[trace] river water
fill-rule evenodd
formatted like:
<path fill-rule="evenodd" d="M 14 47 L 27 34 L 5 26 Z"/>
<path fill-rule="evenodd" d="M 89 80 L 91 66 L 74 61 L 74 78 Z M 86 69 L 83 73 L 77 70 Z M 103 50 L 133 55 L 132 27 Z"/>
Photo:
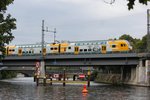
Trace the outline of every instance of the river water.
<path fill-rule="evenodd" d="M 150 100 L 150 88 L 148 87 L 127 86 L 116 86 L 100 84 L 91 84 L 92 86 L 87 88 L 89 92 L 86 94 L 84 94 L 82 93 L 83 85 L 67 85 L 67 83 L 65 87 L 62 86 L 62 84 L 53 84 L 51 87 L 50 85 L 44 86 L 41 85 L 37 87 L 35 83 L 33 82 L 33 78 L 17 78 L 13 79 L 1 81 L 0 82 L 0 100 Z"/>

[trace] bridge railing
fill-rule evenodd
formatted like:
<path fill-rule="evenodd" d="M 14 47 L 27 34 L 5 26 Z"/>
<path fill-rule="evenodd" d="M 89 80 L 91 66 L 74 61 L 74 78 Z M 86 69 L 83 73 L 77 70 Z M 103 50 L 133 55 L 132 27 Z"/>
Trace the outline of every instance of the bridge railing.
<path fill-rule="evenodd" d="M 140 51 L 128 51 L 126 52 L 107 52 L 107 54 L 115 54 L 119 53 L 123 54 L 132 53 L 140 53 Z M 45 55 L 75 55 L 77 54 L 71 53 L 48 53 Z M 99 52 L 91 52 L 93 53 L 89 52 L 85 52 L 87 53 L 84 52 L 83 53 L 79 53 L 78 55 L 82 55 L 93 54 L 103 54 Z M 21 56 L 41 56 L 41 54 L 24 54 Z M 6 55 L 9 56 L 19 56 L 16 54 L 12 54 L 14 55 Z"/>

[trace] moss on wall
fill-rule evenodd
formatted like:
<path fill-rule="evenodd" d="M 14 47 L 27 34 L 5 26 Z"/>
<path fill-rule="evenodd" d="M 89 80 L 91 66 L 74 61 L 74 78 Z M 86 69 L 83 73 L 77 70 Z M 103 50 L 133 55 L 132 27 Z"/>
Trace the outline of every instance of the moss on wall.
<path fill-rule="evenodd" d="M 121 82 L 121 75 L 119 74 L 106 74 L 98 73 L 97 78 L 96 76 L 95 82 L 102 83 L 107 83 L 116 84 L 120 84 Z"/>

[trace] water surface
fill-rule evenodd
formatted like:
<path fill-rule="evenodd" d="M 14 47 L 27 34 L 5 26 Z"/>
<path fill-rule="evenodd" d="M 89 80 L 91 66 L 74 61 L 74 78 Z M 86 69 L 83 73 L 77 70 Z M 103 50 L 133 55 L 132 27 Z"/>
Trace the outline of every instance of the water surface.
<path fill-rule="evenodd" d="M 0 81 L 0 100 L 150 100 L 150 88 L 148 87 L 127 86 L 121 86 L 103 85 L 104 84 L 96 85 L 92 85 L 91 87 L 87 88 L 89 92 L 90 93 L 84 94 L 82 93 L 83 85 L 67 85 L 67 83 L 65 87 L 62 86 L 62 84 L 53 84 L 51 87 L 50 85 L 44 86 L 41 85 L 37 87 L 35 83 L 33 82 L 33 78 L 17 78 L 8 80 L 2 81 Z"/>

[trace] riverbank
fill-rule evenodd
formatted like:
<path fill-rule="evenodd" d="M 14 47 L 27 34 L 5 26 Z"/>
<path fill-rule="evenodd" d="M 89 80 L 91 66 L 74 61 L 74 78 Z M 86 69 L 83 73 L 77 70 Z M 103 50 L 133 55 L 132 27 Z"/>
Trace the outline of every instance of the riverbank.
<path fill-rule="evenodd" d="M 16 77 L 18 78 L 6 79 L 0 80 L 0 81 L 5 82 L 18 83 L 16 82 L 22 83 L 26 83 L 35 84 L 36 86 L 36 84 L 33 79 L 33 77 Z M 81 85 L 81 86 L 88 83 L 86 82 L 88 81 L 72 81 L 72 79 L 68 80 L 71 82 L 66 82 L 66 85 Z M 105 85 L 109 85 L 107 84 L 101 83 L 97 83 L 93 81 L 90 81 L 90 86 L 96 86 Z M 53 82 L 53 85 L 62 85 L 63 81 L 57 81 L 56 79 L 52 79 L 56 82 Z M 48 82 L 47 85 L 49 84 Z"/>

